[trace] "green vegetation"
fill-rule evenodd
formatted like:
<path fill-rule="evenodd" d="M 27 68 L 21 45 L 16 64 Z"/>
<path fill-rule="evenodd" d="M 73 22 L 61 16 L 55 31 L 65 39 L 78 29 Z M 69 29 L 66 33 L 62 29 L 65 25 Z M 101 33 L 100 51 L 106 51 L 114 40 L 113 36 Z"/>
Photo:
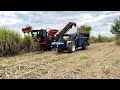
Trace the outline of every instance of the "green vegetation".
<path fill-rule="evenodd" d="M 114 23 L 113 21 L 113 25 L 111 25 L 111 30 L 110 31 L 114 34 L 120 34 L 120 16 L 119 18 L 115 18 Z"/>
<path fill-rule="evenodd" d="M 86 33 L 90 33 L 91 29 L 92 29 L 91 26 L 85 25 L 83 25 L 77 28 L 77 32 Z"/>
<path fill-rule="evenodd" d="M 120 16 L 119 18 L 115 18 L 115 20 L 114 21 L 112 26 L 111 24 L 111 30 L 110 30 L 112 34 L 115 34 L 116 35 L 115 39 L 115 43 L 118 45 L 120 45 Z"/>
<path fill-rule="evenodd" d="M 28 35 L 23 38 L 16 32 L 7 28 L 3 27 L 1 27 L 0 30 L 0 56 L 7 56 L 16 55 L 22 52 L 22 53 L 25 52 L 26 53 L 27 52 L 34 51 L 36 48 L 36 42 L 35 44 L 31 36 L 29 35 Z"/>
<path fill-rule="evenodd" d="M 111 37 L 101 36 L 99 33 L 98 37 L 90 36 L 90 43 L 98 43 L 101 42 L 99 43 L 106 42 L 112 42 L 114 39 L 114 37 Z"/>
<path fill-rule="evenodd" d="M 6 55 L 4 56 L 9 55 L 14 55 L 19 53 L 21 49 L 21 43 L 22 45 L 21 39 L 19 34 L 14 31 L 9 30 L 8 28 L 3 27 L 1 28 L 0 29 L 0 56 L 2 56 Z"/>
<path fill-rule="evenodd" d="M 25 35 L 25 37 L 20 39 L 22 40 L 22 42 L 24 47 L 23 47 L 25 52 L 31 52 L 29 51 L 33 50 L 34 46 L 34 41 L 30 35 Z"/>
<path fill-rule="evenodd" d="M 119 45 L 120 45 L 120 34 L 116 34 L 115 41 L 116 44 Z"/>
<path fill-rule="evenodd" d="M 83 60 L 91 58 L 92 57 L 86 56 L 82 56 L 81 55 L 80 60 Z"/>

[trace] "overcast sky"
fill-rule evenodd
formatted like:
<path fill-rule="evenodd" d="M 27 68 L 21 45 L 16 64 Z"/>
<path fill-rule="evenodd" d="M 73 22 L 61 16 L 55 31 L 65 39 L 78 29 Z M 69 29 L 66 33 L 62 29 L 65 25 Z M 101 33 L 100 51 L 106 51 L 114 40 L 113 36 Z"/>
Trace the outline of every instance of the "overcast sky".
<path fill-rule="evenodd" d="M 120 16 L 120 11 L 0 11 L 0 26 L 5 26 L 11 29 L 13 29 L 22 34 L 21 29 L 27 25 L 28 24 L 33 27 L 33 29 L 50 28 L 61 30 L 68 22 L 73 21 L 71 22 L 76 22 L 78 26 L 86 24 L 91 26 L 92 28 L 91 35 L 96 36 L 99 34 L 106 36 L 112 36 L 111 32 L 110 31 L 111 25 L 113 22 L 115 18 Z M 74 30 L 70 30 L 69 33 L 75 32 L 74 31 Z"/>

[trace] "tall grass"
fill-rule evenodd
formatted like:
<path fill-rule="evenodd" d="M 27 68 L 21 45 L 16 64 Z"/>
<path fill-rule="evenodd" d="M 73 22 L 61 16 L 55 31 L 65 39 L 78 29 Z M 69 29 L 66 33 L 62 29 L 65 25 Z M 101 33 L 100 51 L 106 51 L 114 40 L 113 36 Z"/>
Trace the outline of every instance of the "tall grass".
<path fill-rule="evenodd" d="M 31 36 L 31 35 L 28 34 L 27 36 L 26 34 L 24 38 L 21 38 L 22 44 L 22 48 L 24 52 L 29 52 L 36 51 L 40 48 L 40 44 L 39 44 L 36 42 L 34 40 Z"/>
<path fill-rule="evenodd" d="M 23 48 L 25 52 L 30 52 L 33 48 L 33 44 L 34 42 L 31 36 L 29 35 L 25 35 L 25 37 L 23 38 L 21 38 L 22 44 L 23 44 L 22 47 L 23 45 L 22 49 Z"/>
<path fill-rule="evenodd" d="M 8 28 L 2 27 L 0 29 L 0 56 L 13 55 L 18 54 L 20 52 L 21 48 L 21 42 L 22 44 L 21 39 L 20 33 L 19 35 L 17 32 L 9 30 Z"/>
<path fill-rule="evenodd" d="M 0 56 L 8 56 L 20 54 L 22 52 L 23 53 L 24 52 L 25 53 L 36 50 L 36 43 L 35 43 L 30 35 L 26 35 L 23 39 L 20 35 L 20 34 L 14 31 L 7 28 L 1 27 L 0 28 Z"/>
<path fill-rule="evenodd" d="M 112 42 L 114 39 L 114 37 L 110 37 L 102 36 L 99 35 L 98 37 L 90 36 L 90 42 L 93 43 L 97 43 L 108 42 Z"/>

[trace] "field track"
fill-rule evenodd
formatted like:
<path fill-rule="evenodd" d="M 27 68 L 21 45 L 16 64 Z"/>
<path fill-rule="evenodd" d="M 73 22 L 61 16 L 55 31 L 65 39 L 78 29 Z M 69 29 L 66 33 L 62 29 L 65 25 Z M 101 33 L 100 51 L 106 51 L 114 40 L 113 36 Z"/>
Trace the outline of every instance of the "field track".
<path fill-rule="evenodd" d="M 19 55 L 11 57 L 1 57 L 0 60 L 0 78 L 3 79 L 27 79 L 25 78 L 32 79 L 103 79 L 101 78 L 108 79 L 117 79 L 119 78 L 120 80 L 120 46 L 117 46 L 112 42 L 108 43 L 99 43 L 91 44 L 88 48 L 88 50 L 77 50 L 76 52 L 68 54 L 67 52 L 59 54 L 55 51 L 47 51 L 42 53 L 38 52 L 29 53 L 21 55 Z"/>

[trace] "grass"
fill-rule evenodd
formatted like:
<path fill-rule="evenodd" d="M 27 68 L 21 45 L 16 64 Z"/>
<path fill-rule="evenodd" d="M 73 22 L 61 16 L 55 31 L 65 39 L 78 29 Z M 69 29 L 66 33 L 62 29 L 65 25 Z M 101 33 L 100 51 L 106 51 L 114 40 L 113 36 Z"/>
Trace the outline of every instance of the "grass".
<path fill-rule="evenodd" d="M 110 42 L 114 41 L 114 37 L 109 37 L 103 36 L 93 37 L 95 36 L 90 36 L 90 42 L 93 43 L 97 43 Z"/>
<path fill-rule="evenodd" d="M 87 56 L 81 56 L 80 59 L 81 60 L 89 59 L 91 57 Z"/>

